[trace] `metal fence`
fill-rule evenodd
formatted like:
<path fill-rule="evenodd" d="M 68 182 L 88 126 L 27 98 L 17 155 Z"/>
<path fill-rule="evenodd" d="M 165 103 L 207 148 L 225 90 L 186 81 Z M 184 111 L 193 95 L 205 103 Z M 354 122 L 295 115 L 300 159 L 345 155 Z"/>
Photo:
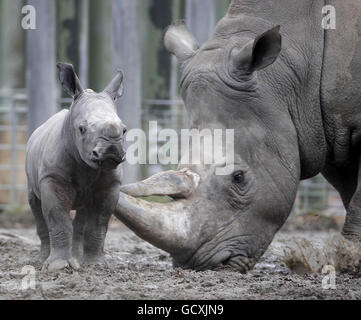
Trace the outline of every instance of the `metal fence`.
<path fill-rule="evenodd" d="M 0 210 L 9 206 L 26 205 L 26 185 L 24 165 L 27 128 L 26 124 L 27 120 L 27 101 L 25 93 L 12 93 L 5 95 L 0 95 L 0 204 Z M 301 182 L 294 208 L 294 213 L 314 212 L 321 213 L 325 215 L 344 215 L 344 209 L 337 193 L 325 180 L 321 175 L 319 175 L 311 179 Z M 148 127 L 149 121 L 157 121 L 158 131 L 164 128 L 171 128 L 179 132 L 182 129 L 188 127 L 182 100 L 143 100 L 142 117 L 143 129 L 148 133 Z M 147 165 L 141 167 L 142 175 L 144 177 L 172 167 L 159 164 L 155 165 Z M 69 98 L 59 100 L 60 106 L 70 102 Z M 157 152 L 157 150 L 150 150 L 150 152 Z M 8 152 L 7 156 L 4 155 Z"/>
<path fill-rule="evenodd" d="M 27 112 L 26 103 L 26 95 L 22 93 L 8 94 L 1 93 L 0 98 L 2 103 L 0 105 L 0 152 L 1 156 L 0 161 L 0 209 L 4 209 L 7 205 L 15 205 L 20 203 L 24 203 L 24 195 L 20 200 L 20 193 L 25 194 L 26 186 L 24 179 L 18 179 L 24 171 L 24 163 L 20 160 L 19 153 L 23 153 L 23 159 L 25 155 L 25 140 L 19 141 L 20 136 L 25 137 L 27 132 L 26 119 Z"/>

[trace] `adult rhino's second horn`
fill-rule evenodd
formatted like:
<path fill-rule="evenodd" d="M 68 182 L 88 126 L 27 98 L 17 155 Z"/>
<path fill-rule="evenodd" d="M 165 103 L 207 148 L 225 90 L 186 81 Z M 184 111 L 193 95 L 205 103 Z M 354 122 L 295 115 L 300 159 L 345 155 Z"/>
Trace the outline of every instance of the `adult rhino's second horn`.
<path fill-rule="evenodd" d="M 190 236 L 190 216 L 192 212 L 189 201 L 185 199 L 163 203 L 150 202 L 135 197 L 155 195 L 166 195 L 179 198 L 181 197 L 185 198 L 191 195 L 197 187 L 200 179 L 199 175 L 187 169 L 177 171 L 169 171 L 156 174 L 149 178 L 137 183 L 122 186 L 117 206 L 114 215 L 138 235 L 138 236 L 156 246 L 170 253 L 178 252 L 187 247 Z"/>

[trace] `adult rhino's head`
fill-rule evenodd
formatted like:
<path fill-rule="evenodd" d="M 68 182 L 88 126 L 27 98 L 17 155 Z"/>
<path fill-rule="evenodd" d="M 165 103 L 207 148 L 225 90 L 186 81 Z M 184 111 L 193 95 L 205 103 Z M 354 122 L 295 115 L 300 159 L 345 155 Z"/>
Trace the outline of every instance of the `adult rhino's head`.
<path fill-rule="evenodd" d="M 69 147 L 73 147 L 76 154 L 81 160 L 94 169 L 102 168 L 106 170 L 116 168 L 119 164 L 125 160 L 125 152 L 123 148 L 123 137 L 126 131 L 126 127 L 122 122 L 117 115 L 114 102 L 122 95 L 123 89 L 123 74 L 119 70 L 117 74 L 107 87 L 101 93 L 97 93 L 89 89 L 84 90 L 71 64 L 62 63 L 58 63 L 59 77 L 61 83 L 64 89 L 69 95 L 73 97 L 73 100 L 67 120 L 67 130 L 66 134 L 70 137 L 73 144 L 69 144 Z"/>
<path fill-rule="evenodd" d="M 201 270 L 223 264 L 228 264 L 243 272 L 251 269 L 270 243 L 278 229 L 282 226 L 290 212 L 295 198 L 300 172 L 299 157 L 296 132 L 289 114 L 279 103 L 274 88 L 278 83 L 267 83 L 267 73 L 260 77 L 262 72 L 283 72 L 270 65 L 275 62 L 281 50 L 281 38 L 278 26 L 271 27 L 256 35 L 252 30 L 239 31 L 236 25 L 221 20 L 212 39 L 199 48 L 193 36 L 183 23 L 172 25 L 166 31 L 164 37 L 165 46 L 177 57 L 181 67 L 181 91 L 189 118 L 191 128 L 234 129 L 234 170 L 226 175 L 216 175 L 216 165 L 191 165 L 186 168 L 157 174 L 141 182 L 122 187 L 116 215 L 142 238 L 171 253 L 176 265 Z M 147 202 L 136 197 L 150 194 L 167 194 L 175 199 L 165 205 Z"/>

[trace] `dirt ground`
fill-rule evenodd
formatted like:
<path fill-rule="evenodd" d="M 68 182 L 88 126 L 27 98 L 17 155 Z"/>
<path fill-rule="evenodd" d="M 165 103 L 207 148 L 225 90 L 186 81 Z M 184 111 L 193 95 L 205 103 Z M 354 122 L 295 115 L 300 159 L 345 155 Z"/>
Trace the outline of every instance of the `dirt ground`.
<path fill-rule="evenodd" d="M 47 274 L 40 271 L 41 264 L 37 261 L 39 242 L 34 229 L 0 229 L 0 299 L 168 299 L 361 299 L 361 277 L 345 274 L 336 274 L 336 289 L 322 289 L 322 280 L 325 275 L 319 274 L 297 274 L 289 270 L 283 262 L 284 248 L 296 238 L 305 237 L 313 243 L 320 243 L 337 231 L 320 232 L 280 231 L 268 250 L 253 271 L 244 275 L 224 267 L 213 271 L 197 272 L 188 270 L 174 269 L 169 255 L 145 242 L 123 227 L 119 226 L 108 231 L 106 243 L 106 264 L 95 265 L 78 271 L 66 270 L 57 274 Z"/>

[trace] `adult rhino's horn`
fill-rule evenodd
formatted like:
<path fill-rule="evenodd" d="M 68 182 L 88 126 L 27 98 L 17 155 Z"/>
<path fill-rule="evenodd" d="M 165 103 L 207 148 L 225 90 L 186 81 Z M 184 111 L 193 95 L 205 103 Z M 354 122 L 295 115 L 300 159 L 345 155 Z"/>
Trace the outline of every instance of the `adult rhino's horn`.
<path fill-rule="evenodd" d="M 180 200 L 167 203 L 161 203 L 151 202 L 127 195 L 121 192 L 119 198 L 114 215 L 141 238 L 161 249 L 173 254 L 186 247 L 191 234 L 190 229 L 190 218 L 191 208 L 189 207 L 188 200 Z"/>
<path fill-rule="evenodd" d="M 165 195 L 177 198 L 188 198 L 195 190 L 197 188 L 200 181 L 200 176 L 196 173 L 186 168 L 183 169 L 178 171 L 172 170 L 158 173 L 145 180 L 138 182 L 122 186 L 120 190 L 128 195 L 136 197 L 156 195 Z"/>
<path fill-rule="evenodd" d="M 174 253 L 186 247 L 190 237 L 190 216 L 192 212 L 192 203 L 189 199 L 173 201 L 166 203 L 149 202 L 135 197 L 155 195 L 167 195 L 173 197 L 189 197 L 197 188 L 200 181 L 200 176 L 189 169 L 183 169 L 179 171 L 169 171 L 158 173 L 143 181 L 122 186 L 118 202 L 114 215 L 132 230 L 141 238 L 170 253 Z"/>
<path fill-rule="evenodd" d="M 165 31 L 164 30 L 163 40 L 165 47 L 178 58 L 181 63 L 183 61 L 193 54 L 199 47 L 197 42 L 193 35 L 186 26 L 184 21 L 180 21 L 167 27 Z"/>

